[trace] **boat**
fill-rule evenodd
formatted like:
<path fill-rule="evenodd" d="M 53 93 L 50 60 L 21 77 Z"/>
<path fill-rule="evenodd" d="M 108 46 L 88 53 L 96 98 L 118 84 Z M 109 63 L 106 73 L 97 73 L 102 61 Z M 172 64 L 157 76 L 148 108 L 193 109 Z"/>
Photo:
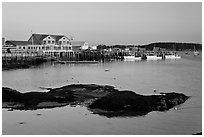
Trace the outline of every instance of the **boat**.
<path fill-rule="evenodd" d="M 141 60 L 141 56 L 136 56 L 130 55 L 128 56 L 124 56 L 124 61 L 134 61 Z"/>
<path fill-rule="evenodd" d="M 195 50 L 195 45 L 194 48 L 194 56 L 198 56 L 199 54 L 199 52 Z"/>
<path fill-rule="evenodd" d="M 180 59 L 182 57 L 178 55 L 177 56 L 176 52 L 173 52 L 165 54 L 165 59 Z"/>
<path fill-rule="evenodd" d="M 196 56 L 200 54 L 198 53 L 200 52 L 196 51 L 194 52 L 194 56 Z"/>
<path fill-rule="evenodd" d="M 161 60 L 163 58 L 161 56 L 153 55 L 147 55 L 146 58 L 147 56 L 147 60 Z"/>
<path fill-rule="evenodd" d="M 171 53 L 166 53 L 165 55 L 165 59 L 180 59 L 182 57 L 176 54 L 176 43 L 175 45 L 174 43 L 173 48 L 175 51 L 169 52 Z"/>
<path fill-rule="evenodd" d="M 152 52 L 148 53 L 146 56 L 146 60 L 161 60 L 162 58 L 162 56 L 160 56 Z"/>

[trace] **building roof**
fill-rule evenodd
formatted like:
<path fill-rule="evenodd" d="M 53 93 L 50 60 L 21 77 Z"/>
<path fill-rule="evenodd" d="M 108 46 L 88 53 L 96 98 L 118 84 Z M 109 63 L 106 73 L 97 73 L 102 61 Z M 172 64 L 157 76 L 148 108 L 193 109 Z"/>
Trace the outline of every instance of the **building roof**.
<path fill-rule="evenodd" d="M 72 46 L 72 50 L 75 52 L 81 52 L 81 46 Z"/>
<path fill-rule="evenodd" d="M 25 45 L 23 46 L 29 45 L 32 43 L 28 41 L 20 41 L 8 40 L 7 42 L 6 40 L 6 45 L 15 45 L 13 46 L 21 45 Z"/>
<path fill-rule="evenodd" d="M 74 46 L 83 46 L 86 41 L 71 41 L 71 45 Z"/>
<path fill-rule="evenodd" d="M 44 34 L 32 34 L 28 41 L 32 43 L 32 41 L 34 45 L 39 45 L 43 44 L 42 40 L 48 36 L 50 36 L 54 39 L 55 39 L 56 42 L 59 42 L 57 41 L 63 37 L 66 37 L 68 40 L 69 38 L 64 35 L 58 35 Z"/>

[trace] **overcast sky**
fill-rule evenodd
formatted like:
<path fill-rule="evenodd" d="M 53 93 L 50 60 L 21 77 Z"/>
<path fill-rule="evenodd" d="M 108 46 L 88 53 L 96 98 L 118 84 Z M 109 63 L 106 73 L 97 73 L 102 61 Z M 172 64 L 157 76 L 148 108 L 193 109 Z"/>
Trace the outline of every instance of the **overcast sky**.
<path fill-rule="evenodd" d="M 2 8 L 2 36 L 9 40 L 28 40 L 31 34 L 31 30 L 35 33 L 63 34 L 69 37 L 73 36 L 75 40 L 81 40 L 99 44 L 147 44 L 152 42 L 165 41 L 188 42 L 202 43 L 202 4 L 200 3 L 160 3 L 140 3 L 136 2 L 130 3 L 58 3 L 51 2 L 47 3 L 10 3 L 3 3 Z"/>

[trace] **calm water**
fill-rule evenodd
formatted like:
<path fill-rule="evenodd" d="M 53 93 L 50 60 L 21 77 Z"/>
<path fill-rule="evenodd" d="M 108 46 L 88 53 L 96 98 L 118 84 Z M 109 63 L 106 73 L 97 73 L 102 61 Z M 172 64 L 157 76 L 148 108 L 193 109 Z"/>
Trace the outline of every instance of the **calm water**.
<path fill-rule="evenodd" d="M 34 68 L 17 70 L 3 71 L 2 74 L 2 85 L 24 92 L 31 91 L 42 91 L 41 87 L 60 87 L 68 84 L 77 83 L 93 83 L 105 85 L 106 84 L 114 86 L 119 89 L 129 89 L 141 94 L 152 94 L 154 89 L 166 92 L 174 91 L 183 93 L 192 97 L 182 105 L 178 106 L 178 110 L 171 109 L 170 111 L 164 112 L 152 112 L 144 116 L 130 118 L 108 118 L 93 114 L 85 107 L 81 106 L 73 107 L 67 106 L 59 108 L 49 109 L 44 109 L 33 111 L 22 111 L 16 110 L 12 111 L 2 110 L 2 130 L 3 134 L 190 134 L 202 131 L 202 63 L 201 56 L 197 57 L 187 56 L 179 60 L 152 61 L 130 62 L 117 62 L 93 64 L 62 64 L 46 63 Z M 108 68 L 111 71 L 103 71 Z M 25 122 L 25 124 L 19 124 L 19 122 Z M 41 115 L 36 114 L 41 113 Z"/>

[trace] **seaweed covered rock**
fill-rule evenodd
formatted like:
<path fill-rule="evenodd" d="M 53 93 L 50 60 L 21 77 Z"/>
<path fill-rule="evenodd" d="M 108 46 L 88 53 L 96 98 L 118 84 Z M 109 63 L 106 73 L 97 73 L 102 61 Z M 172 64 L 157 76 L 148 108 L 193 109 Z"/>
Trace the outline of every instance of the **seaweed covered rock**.
<path fill-rule="evenodd" d="M 106 85 L 86 84 L 74 84 L 58 88 L 52 89 L 50 87 L 48 92 L 33 92 L 21 93 L 15 90 L 8 88 L 3 87 L 2 90 L 3 100 L 2 98 L 3 103 L 2 108 L 25 109 L 32 109 L 47 108 L 51 108 L 63 106 L 70 104 L 72 105 L 81 104 L 86 103 L 84 104 L 93 112 L 97 114 L 102 115 L 109 117 L 122 116 L 133 116 L 144 115 L 152 111 L 164 111 L 168 110 L 177 105 L 184 103 L 189 97 L 183 94 L 179 93 L 162 93 L 164 94 L 146 96 L 137 94 L 131 91 L 120 91 L 111 86 Z"/>
<path fill-rule="evenodd" d="M 147 113 L 151 111 L 163 111 L 168 110 L 172 108 L 177 105 L 184 103 L 189 97 L 183 94 L 179 93 L 173 93 L 175 92 L 158 95 L 155 95 L 145 96 L 137 94 L 131 91 L 122 91 L 118 92 L 112 93 L 97 100 L 92 103 L 89 107 L 91 109 L 96 113 L 107 116 L 111 117 L 113 116 L 117 116 L 120 114 L 123 116 L 128 114 L 133 115 L 135 114 L 138 115 Z"/>
<path fill-rule="evenodd" d="M 33 92 L 21 93 L 15 90 L 9 88 L 3 87 L 2 90 L 3 102 L 3 106 L 4 108 L 25 109 L 29 109 L 48 108 L 57 107 L 75 103 L 81 103 L 91 99 L 94 99 L 99 98 L 105 96 L 111 92 L 115 91 L 114 87 L 110 86 L 103 86 L 92 84 L 85 85 L 81 84 L 76 85 L 74 84 L 70 85 L 59 88 L 52 89 L 51 88 L 49 92 Z"/>

